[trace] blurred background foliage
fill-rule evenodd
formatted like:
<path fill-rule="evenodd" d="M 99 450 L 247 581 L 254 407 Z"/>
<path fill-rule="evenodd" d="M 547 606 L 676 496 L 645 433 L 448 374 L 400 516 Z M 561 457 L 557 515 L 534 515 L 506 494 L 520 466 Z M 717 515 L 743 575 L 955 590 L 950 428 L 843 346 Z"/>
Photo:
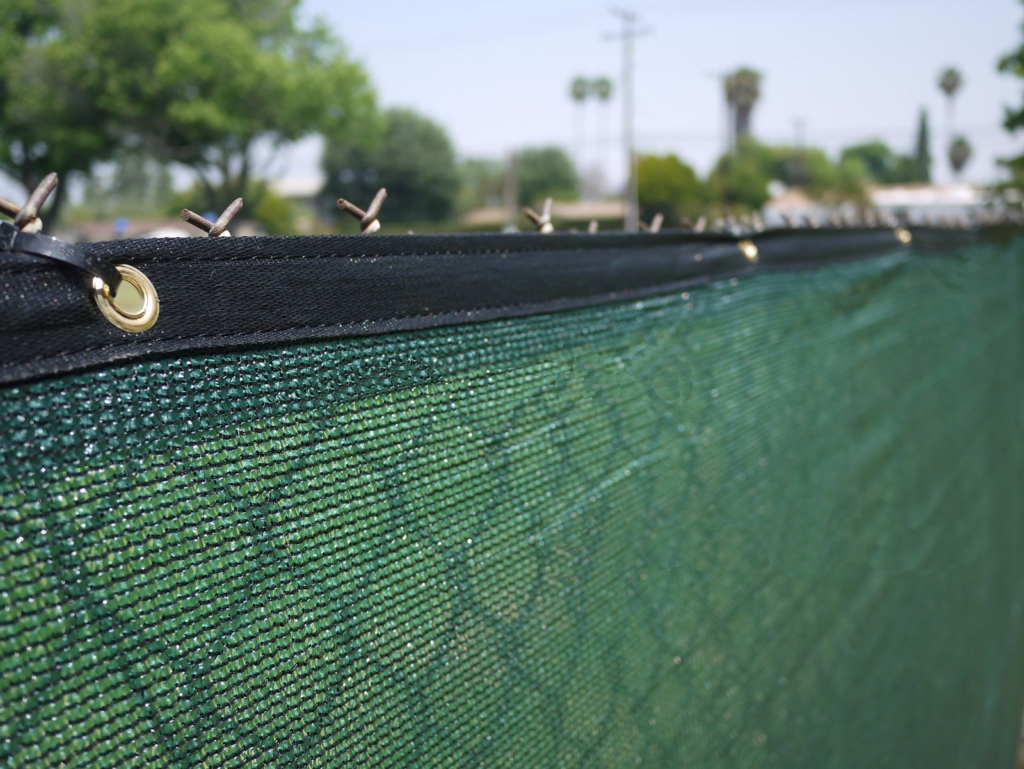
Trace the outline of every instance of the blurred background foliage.
<path fill-rule="evenodd" d="M 459 187 L 459 178 L 454 147 L 444 129 L 435 122 L 408 109 L 389 109 L 383 113 L 383 138 L 369 150 L 363 142 L 352 141 L 349 137 L 328 140 L 323 158 L 323 167 L 326 177 L 324 192 L 328 209 L 338 197 L 345 197 L 360 205 L 370 200 L 380 187 L 388 189 L 387 210 L 389 219 L 408 222 L 444 220 L 452 216 Z"/>
<path fill-rule="evenodd" d="M 537 206 L 548 196 L 563 201 L 617 198 L 619 194 L 558 146 L 523 147 L 502 159 L 461 157 L 442 124 L 406 108 L 381 109 L 370 76 L 323 24 L 299 24 L 299 0 L 6 0 L 0 19 L 0 169 L 30 189 L 49 171 L 57 171 L 65 181 L 51 199 L 48 220 L 172 216 L 182 207 L 216 213 L 237 196 L 245 199 L 244 217 L 257 221 L 269 233 L 354 230 L 354 224 L 339 217 L 333 202 L 342 196 L 364 207 L 380 186 L 388 188 L 387 222 L 430 230 L 459 228 L 458 217 L 474 210 Z M 835 158 L 813 146 L 767 144 L 757 141 L 753 118 L 764 93 L 765 75 L 750 66 L 721 74 L 722 92 L 728 108 L 728 148 L 703 178 L 683 159 L 671 154 L 639 156 L 639 198 L 645 220 L 663 212 L 670 227 L 705 212 L 716 215 L 757 210 L 767 202 L 772 182 L 826 204 L 864 205 L 870 185 L 929 183 L 934 157 L 928 115 L 923 109 L 905 154 L 876 139 L 844 147 Z M 312 135 L 323 137 L 323 186 L 298 196 L 283 193 L 272 183 L 275 148 Z M 973 157 L 968 137 L 955 131 L 954 107 L 965 80 L 955 67 L 946 67 L 935 81 L 947 103 L 947 143 L 934 156 L 949 164 L 956 179 Z M 568 89 L 582 119 L 590 96 L 599 103 L 601 124 L 614 89 L 610 80 L 578 77 Z M 1001 71 L 1024 78 L 1024 45 L 998 62 Z M 65 211 L 69 179 L 80 181 L 83 194 L 71 211 Z M 1024 127 L 1023 108 L 1008 110 L 1005 125 L 1011 131 Z M 1014 184 L 1024 183 L 1024 159 L 1006 160 Z"/>
<path fill-rule="evenodd" d="M 260 142 L 274 146 L 313 134 L 371 145 L 382 129 L 368 73 L 347 57 L 344 47 L 320 24 L 304 30 L 296 24 L 297 0 L 9 0 L 0 19 L 0 168 L 30 188 L 48 172 L 88 174 L 95 164 L 140 153 L 161 163 L 175 163 L 190 169 L 198 185 L 193 207 L 219 209 L 234 197 L 251 195 L 254 183 L 264 174 L 256 151 Z M 58 188 L 50 218 L 58 216 L 67 184 Z"/>

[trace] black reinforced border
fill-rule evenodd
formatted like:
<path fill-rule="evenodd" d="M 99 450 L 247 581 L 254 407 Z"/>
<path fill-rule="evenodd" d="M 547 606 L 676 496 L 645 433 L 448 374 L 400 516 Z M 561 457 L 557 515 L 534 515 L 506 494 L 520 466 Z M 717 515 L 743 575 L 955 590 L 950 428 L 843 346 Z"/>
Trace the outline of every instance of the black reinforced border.
<path fill-rule="evenodd" d="M 553 312 L 667 293 L 718 279 L 777 269 L 805 268 L 898 252 L 907 247 L 888 229 L 774 230 L 747 237 L 693 233 L 626 234 L 404 235 L 135 240 L 92 244 L 88 252 L 141 269 L 158 289 L 161 305 L 159 322 L 141 335 L 119 331 L 101 316 L 81 276 L 44 260 L 13 254 L 0 257 L 0 383 L 16 383 L 119 361 L 158 355 L 377 334 Z M 996 234 L 995 230 L 933 230 L 914 230 L 915 248 L 947 248 Z M 750 259 L 738 245 L 749 238 L 759 247 L 756 259 Z"/>

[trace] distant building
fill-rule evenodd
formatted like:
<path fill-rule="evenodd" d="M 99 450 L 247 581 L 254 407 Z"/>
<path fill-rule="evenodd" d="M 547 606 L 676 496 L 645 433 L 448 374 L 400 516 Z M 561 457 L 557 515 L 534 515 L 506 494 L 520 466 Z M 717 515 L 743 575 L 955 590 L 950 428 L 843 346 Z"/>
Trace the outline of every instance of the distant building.
<path fill-rule="evenodd" d="M 868 198 L 872 206 L 883 214 L 895 216 L 913 223 L 920 223 L 945 219 L 959 220 L 992 207 L 993 202 L 987 191 L 965 183 L 942 185 L 917 183 L 907 184 L 874 185 L 868 188 Z"/>
<path fill-rule="evenodd" d="M 963 219 L 985 210 L 1001 209 L 1005 203 L 992 197 L 987 190 L 966 184 L 936 185 L 925 183 L 870 185 L 866 190 L 868 206 L 880 214 L 896 217 L 914 224 Z M 783 226 L 787 217 L 798 223 L 808 219 L 824 222 L 836 211 L 845 217 L 857 214 L 858 205 L 848 202 L 833 207 L 812 199 L 801 188 L 787 187 L 779 182 L 772 182 L 769 186 L 770 198 L 763 208 L 762 213 L 766 226 Z"/>
<path fill-rule="evenodd" d="M 606 200 L 572 201 L 554 201 L 552 209 L 552 217 L 556 224 L 572 223 L 586 225 L 590 220 L 621 227 L 625 214 L 625 204 L 622 200 L 610 199 Z M 467 212 L 460 217 L 460 227 L 471 230 L 498 229 L 512 219 L 518 221 L 520 217 L 520 211 L 518 207 L 511 213 L 507 207 L 496 206 L 476 209 Z"/>
<path fill-rule="evenodd" d="M 799 187 L 788 187 L 780 182 L 774 181 L 768 187 L 770 198 L 764 205 L 762 209 L 762 217 L 767 227 L 778 227 L 785 226 L 787 218 L 802 225 L 805 220 L 824 220 L 832 209 L 812 199 Z"/>

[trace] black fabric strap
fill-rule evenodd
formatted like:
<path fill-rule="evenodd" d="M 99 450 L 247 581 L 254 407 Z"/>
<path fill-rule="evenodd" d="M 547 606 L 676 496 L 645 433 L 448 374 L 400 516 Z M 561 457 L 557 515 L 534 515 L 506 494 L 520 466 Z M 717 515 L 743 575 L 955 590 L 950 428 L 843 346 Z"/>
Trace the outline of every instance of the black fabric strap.
<path fill-rule="evenodd" d="M 25 381 L 123 360 L 391 333 L 535 315 L 667 294 L 717 280 L 779 270 L 815 268 L 871 257 L 904 259 L 908 246 L 890 229 L 786 230 L 747 235 L 759 249 L 753 254 L 739 238 L 717 233 L 408 235 L 197 238 L 161 238 L 94 243 L 77 247 L 109 263 L 131 265 L 144 273 L 159 293 L 160 321 L 144 333 L 131 334 L 110 324 L 79 284 L 45 260 L 20 256 L 0 261 L 0 384 Z M 913 254 L 956 254 L 958 248 L 979 241 L 997 243 L 1020 237 L 1016 227 L 975 230 L 914 229 Z"/>
<path fill-rule="evenodd" d="M 21 232 L 12 224 L 0 221 L 0 252 L 7 252 L 24 254 L 46 258 L 78 269 L 103 280 L 115 295 L 121 281 L 120 273 L 112 263 L 97 255 L 88 253 L 70 244 L 49 236 Z"/>

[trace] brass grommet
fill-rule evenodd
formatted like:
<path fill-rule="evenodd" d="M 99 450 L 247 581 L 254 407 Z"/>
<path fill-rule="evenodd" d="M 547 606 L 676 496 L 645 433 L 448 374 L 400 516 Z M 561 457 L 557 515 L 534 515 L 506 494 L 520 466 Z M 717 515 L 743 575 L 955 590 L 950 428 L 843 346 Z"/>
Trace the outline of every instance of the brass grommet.
<path fill-rule="evenodd" d="M 117 294 L 111 295 L 109 286 L 99 278 L 94 278 L 93 283 L 94 298 L 100 311 L 114 326 L 131 333 L 139 333 L 147 330 L 155 324 L 159 315 L 159 298 L 153 285 L 142 272 L 128 265 L 115 265 L 122 278 Z"/>
<path fill-rule="evenodd" d="M 752 241 L 748 239 L 744 239 L 737 243 L 738 247 L 741 252 L 749 261 L 754 262 L 758 261 L 759 251 L 757 245 Z"/>
<path fill-rule="evenodd" d="M 901 243 L 906 244 L 910 244 L 913 238 L 911 233 L 908 229 L 902 228 L 896 228 L 894 232 L 896 237 Z"/>

